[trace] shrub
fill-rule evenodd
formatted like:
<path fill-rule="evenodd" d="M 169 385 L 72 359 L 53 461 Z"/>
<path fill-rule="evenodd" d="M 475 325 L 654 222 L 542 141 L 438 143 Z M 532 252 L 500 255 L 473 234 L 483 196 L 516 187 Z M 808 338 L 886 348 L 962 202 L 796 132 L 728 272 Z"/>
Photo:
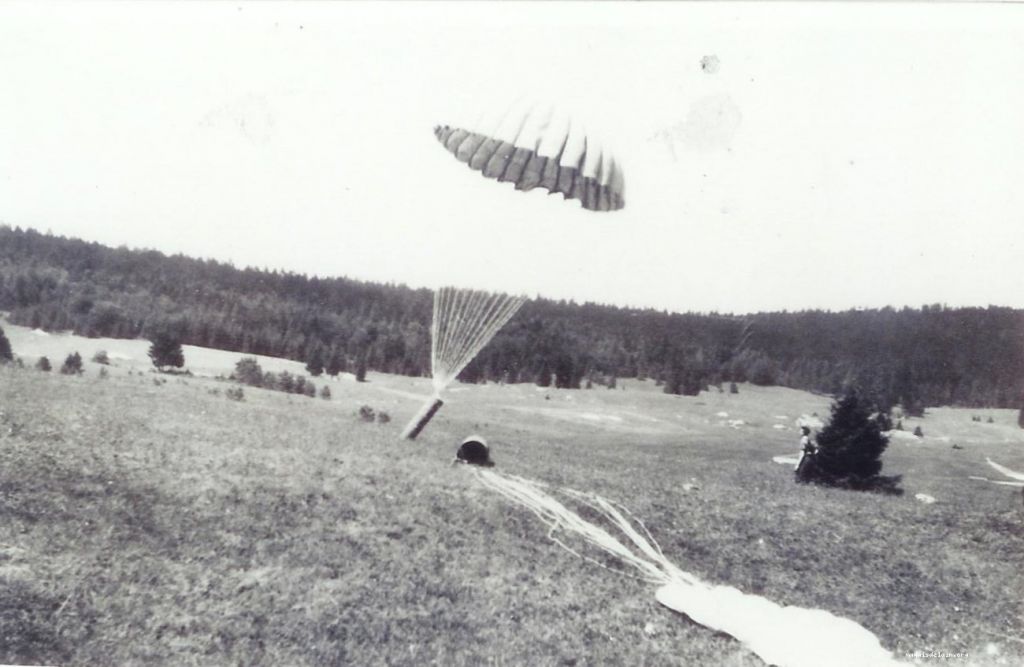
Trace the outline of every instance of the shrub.
<path fill-rule="evenodd" d="M 252 357 L 244 357 L 236 363 L 233 375 L 233 379 L 243 384 L 259 387 L 264 385 L 264 374 L 256 359 Z"/>
<path fill-rule="evenodd" d="M 151 335 L 151 344 L 148 353 L 154 366 L 160 369 L 171 367 L 179 368 L 185 365 L 180 335 L 169 328 L 165 328 Z"/>
<path fill-rule="evenodd" d="M 35 368 L 41 371 L 49 372 L 53 369 L 50 362 L 46 356 L 42 356 L 36 361 Z"/>
<path fill-rule="evenodd" d="M 737 394 L 739 393 L 738 386 L 736 382 L 730 382 L 729 389 L 729 393 L 732 394 Z"/>
<path fill-rule="evenodd" d="M 13 361 L 13 353 L 9 341 L 3 331 L 2 327 L 0 327 L 0 363 L 4 363 Z"/>
<path fill-rule="evenodd" d="M 375 412 L 373 408 L 367 405 L 362 405 L 359 410 L 359 417 L 362 421 L 367 422 L 373 422 L 375 418 Z"/>
<path fill-rule="evenodd" d="M 324 385 L 320 391 L 320 397 L 325 400 L 331 400 L 331 392 L 328 386 Z"/>
<path fill-rule="evenodd" d="M 876 480 L 882 468 L 881 457 L 888 444 L 888 439 L 882 435 L 877 421 L 872 416 L 872 406 L 854 391 L 851 391 L 832 404 L 830 420 L 817 436 L 818 451 L 814 456 L 814 465 L 809 467 L 808 480 L 829 484 L 850 486 L 854 488 L 866 488 Z"/>
<path fill-rule="evenodd" d="M 98 375 L 100 379 L 107 379 L 109 376 L 108 370 L 104 367 L 100 367 Z"/>
<path fill-rule="evenodd" d="M 61 374 L 70 375 L 81 374 L 83 371 L 83 367 L 82 358 L 77 351 L 67 356 L 60 370 Z"/>
<path fill-rule="evenodd" d="M 323 351 L 320 347 L 316 347 L 310 355 L 305 367 L 307 371 L 314 377 L 320 376 L 325 371 L 324 362 L 324 356 Z"/>
<path fill-rule="evenodd" d="M 1024 428 L 1024 406 L 1022 406 L 1019 412 L 1018 417 L 1018 425 L 1020 428 Z"/>
<path fill-rule="evenodd" d="M 110 363 L 108 353 L 104 350 L 100 350 L 95 352 L 92 358 L 93 362 L 103 365 L 109 365 Z"/>
<path fill-rule="evenodd" d="M 387 412 L 381 411 L 377 415 L 377 419 L 378 423 L 386 424 L 391 421 L 390 415 Z"/>
<path fill-rule="evenodd" d="M 916 426 L 913 432 L 913 435 L 919 437 L 923 437 L 923 432 L 920 426 Z"/>
<path fill-rule="evenodd" d="M 295 378 L 287 371 L 282 371 L 277 377 L 275 385 L 278 390 L 288 393 L 292 393 L 294 391 L 295 383 Z"/>
<path fill-rule="evenodd" d="M 242 387 L 232 387 L 225 390 L 225 395 L 229 400 L 238 401 L 244 401 L 244 391 Z"/>
<path fill-rule="evenodd" d="M 303 392 L 307 397 L 314 398 L 316 395 L 316 388 L 315 384 L 311 382 L 307 382 L 303 388 Z"/>

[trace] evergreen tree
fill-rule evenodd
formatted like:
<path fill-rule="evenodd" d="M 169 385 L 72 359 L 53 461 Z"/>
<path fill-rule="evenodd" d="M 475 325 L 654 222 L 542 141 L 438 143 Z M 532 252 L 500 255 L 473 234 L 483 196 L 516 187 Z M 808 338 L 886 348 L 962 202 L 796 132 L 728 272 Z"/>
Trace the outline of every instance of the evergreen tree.
<path fill-rule="evenodd" d="M 37 361 L 35 368 L 41 371 L 48 372 L 52 370 L 51 364 L 46 356 L 41 356 Z"/>
<path fill-rule="evenodd" d="M 356 368 L 355 377 L 356 381 L 361 382 L 366 382 L 367 364 L 366 355 L 361 354 L 358 360 Z"/>
<path fill-rule="evenodd" d="M 0 327 L 0 364 L 13 361 L 13 353 L 9 341 L 3 331 L 2 327 Z"/>
<path fill-rule="evenodd" d="M 888 444 L 887 438 L 881 434 L 877 420 L 872 418 L 873 406 L 854 391 L 850 391 L 832 405 L 830 420 L 817 436 L 818 451 L 815 457 L 816 481 L 823 481 L 827 483 L 846 482 L 856 487 L 866 485 L 879 474 L 882 468 L 881 457 Z"/>
<path fill-rule="evenodd" d="M 184 364 L 184 358 L 180 334 L 168 327 L 159 330 L 150 336 L 151 344 L 148 353 L 154 366 L 160 369 L 171 367 L 181 368 Z"/>
<path fill-rule="evenodd" d="M 239 382 L 245 384 L 258 387 L 263 385 L 264 377 L 263 372 L 256 359 L 252 357 L 244 357 L 237 362 L 233 375 L 234 379 Z"/>
<path fill-rule="evenodd" d="M 330 388 L 325 384 L 320 391 L 320 397 L 325 400 L 330 400 L 331 394 Z"/>
<path fill-rule="evenodd" d="M 310 355 L 305 367 L 307 371 L 314 377 L 320 376 L 325 371 L 323 350 L 320 346 L 316 346 Z"/>
<path fill-rule="evenodd" d="M 288 393 L 293 393 L 295 386 L 295 378 L 287 371 L 282 371 L 277 377 L 275 385 L 278 390 Z"/>
<path fill-rule="evenodd" d="M 337 348 L 333 348 L 326 365 L 325 370 L 326 374 L 332 377 L 335 377 L 346 369 L 345 359 L 342 352 Z"/>
<path fill-rule="evenodd" d="M 61 374 L 70 375 L 81 374 L 83 371 L 83 366 L 82 359 L 79 353 L 77 351 L 67 356 L 60 370 Z"/>
<path fill-rule="evenodd" d="M 1024 406 L 1022 406 L 1019 411 L 1018 418 L 1018 424 L 1020 428 L 1024 428 Z"/>

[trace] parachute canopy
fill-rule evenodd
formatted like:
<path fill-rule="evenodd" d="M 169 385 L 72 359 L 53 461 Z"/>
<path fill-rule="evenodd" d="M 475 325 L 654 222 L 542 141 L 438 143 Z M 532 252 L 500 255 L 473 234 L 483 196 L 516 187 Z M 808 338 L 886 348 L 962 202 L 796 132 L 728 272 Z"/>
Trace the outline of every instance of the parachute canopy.
<path fill-rule="evenodd" d="M 581 124 L 553 108 L 519 104 L 514 106 L 495 122 L 482 121 L 475 126 L 435 126 L 435 135 L 449 152 L 485 177 L 515 184 L 517 190 L 528 191 L 540 186 L 550 193 L 562 193 L 565 199 L 577 199 L 585 209 L 596 211 L 614 211 L 624 207 L 624 179 L 620 165 L 609 151 L 605 150 L 594 136 L 589 136 Z"/>

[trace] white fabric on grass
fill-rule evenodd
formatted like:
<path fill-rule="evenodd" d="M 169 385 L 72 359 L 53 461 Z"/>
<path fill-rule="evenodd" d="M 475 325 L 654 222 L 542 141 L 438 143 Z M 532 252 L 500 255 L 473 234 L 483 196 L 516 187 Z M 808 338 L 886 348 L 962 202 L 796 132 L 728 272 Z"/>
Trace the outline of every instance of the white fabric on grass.
<path fill-rule="evenodd" d="M 782 667 L 888 667 L 900 665 L 881 645 L 877 637 L 858 623 L 823 610 L 783 606 L 759 596 L 746 594 L 732 587 L 711 585 L 680 569 L 668 560 L 644 525 L 624 508 L 594 494 L 565 489 L 556 491 L 568 500 L 589 508 L 607 527 L 587 520 L 545 491 L 544 485 L 526 479 L 486 470 L 476 470 L 477 478 L 486 486 L 518 505 L 530 510 L 549 527 L 548 538 L 570 553 L 606 568 L 604 564 L 586 556 L 567 543 L 574 538 L 605 552 L 633 570 L 633 575 L 659 586 L 655 597 L 660 603 L 710 629 L 731 635 L 768 663 Z"/>

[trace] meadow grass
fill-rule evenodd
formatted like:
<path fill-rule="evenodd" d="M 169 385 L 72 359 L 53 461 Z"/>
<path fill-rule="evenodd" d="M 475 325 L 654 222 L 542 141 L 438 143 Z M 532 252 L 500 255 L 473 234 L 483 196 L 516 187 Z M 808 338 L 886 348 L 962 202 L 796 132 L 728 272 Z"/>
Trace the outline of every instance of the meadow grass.
<path fill-rule="evenodd" d="M 651 383 L 627 382 L 621 390 L 564 391 L 521 386 L 459 387 L 416 443 L 396 437 L 426 391 L 426 380 L 371 375 L 369 383 L 334 382 L 331 402 L 247 388 L 241 403 L 210 392 L 228 385 L 211 379 L 173 377 L 155 385 L 152 376 L 118 372 L 100 380 L 87 362 L 85 377 L 0 367 L 0 663 L 288 665 L 352 664 L 527 665 L 759 665 L 760 661 L 729 637 L 706 630 L 656 604 L 651 586 L 576 559 L 550 542 L 540 521 L 483 489 L 467 467 L 449 465 L 459 441 L 474 431 L 488 438 L 499 469 L 559 486 L 588 490 L 624 504 L 645 522 L 673 562 L 700 578 L 789 604 L 823 608 L 862 623 L 898 655 L 917 650 L 968 651 L 973 664 L 1020 664 L 1024 657 L 1021 598 L 1024 563 L 1024 518 L 1019 491 L 967 480 L 969 474 L 985 475 L 984 456 L 1019 465 L 1024 446 L 1008 411 L 996 412 L 996 425 L 970 423 L 970 411 L 942 411 L 922 421 L 927 437 L 918 445 L 890 444 L 884 473 L 903 474 L 903 497 L 797 486 L 788 467 L 771 463 L 771 456 L 796 450 L 792 420 L 800 411 L 826 413 L 828 399 L 790 390 L 743 387 L 738 395 L 712 393 L 690 398 L 661 395 Z M 389 424 L 363 423 L 356 414 L 361 403 L 387 410 L 396 418 Z M 932 506 L 913 499 L 919 490 L 939 498 Z"/>

